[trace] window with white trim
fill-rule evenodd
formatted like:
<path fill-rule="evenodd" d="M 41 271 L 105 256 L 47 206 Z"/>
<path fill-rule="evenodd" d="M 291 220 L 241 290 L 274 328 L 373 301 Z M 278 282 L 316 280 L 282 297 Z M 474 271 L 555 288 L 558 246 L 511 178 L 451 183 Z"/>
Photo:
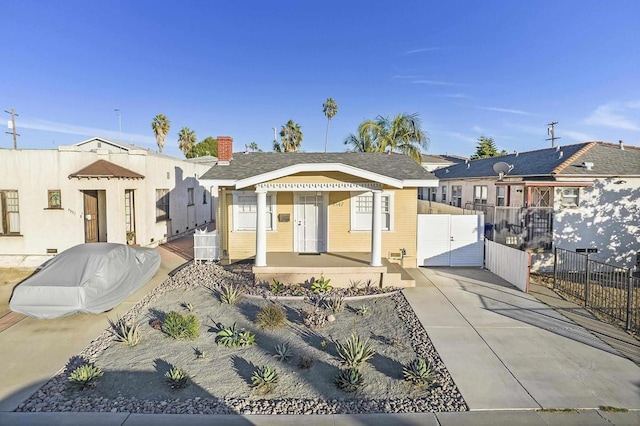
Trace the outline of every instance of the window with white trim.
<path fill-rule="evenodd" d="M 451 187 L 451 195 L 452 205 L 458 207 L 462 207 L 462 186 L 458 185 L 457 185 Z"/>
<path fill-rule="evenodd" d="M 441 196 L 441 202 L 445 203 L 447 200 L 447 186 L 443 186 L 445 185 L 441 186 L 442 193 Z"/>
<path fill-rule="evenodd" d="M 474 204 L 487 204 L 487 198 L 488 190 L 487 186 L 483 185 L 477 185 L 479 186 L 474 186 Z"/>
<path fill-rule="evenodd" d="M 18 198 L 18 190 L 0 190 L 0 235 L 20 235 L 19 207 Z"/>
<path fill-rule="evenodd" d="M 233 191 L 233 205 L 234 231 L 249 230 L 256 230 L 257 206 L 257 196 L 255 192 L 251 191 Z M 276 230 L 275 217 L 276 217 L 275 210 L 276 199 L 275 194 L 266 194 L 266 211 L 267 218 L 266 222 L 267 230 Z"/>
<path fill-rule="evenodd" d="M 562 207 L 577 207 L 579 204 L 579 187 L 563 187 L 561 194 L 561 203 Z"/>
<path fill-rule="evenodd" d="M 506 191 L 506 187 L 504 186 L 497 186 L 496 189 L 496 206 L 504 206 L 507 204 L 505 203 L 506 197 L 505 198 Z"/>
<path fill-rule="evenodd" d="M 367 231 L 372 229 L 373 193 L 362 193 L 352 194 L 351 203 L 351 231 Z M 383 193 L 381 196 L 381 229 L 384 231 L 393 231 L 393 193 Z"/>

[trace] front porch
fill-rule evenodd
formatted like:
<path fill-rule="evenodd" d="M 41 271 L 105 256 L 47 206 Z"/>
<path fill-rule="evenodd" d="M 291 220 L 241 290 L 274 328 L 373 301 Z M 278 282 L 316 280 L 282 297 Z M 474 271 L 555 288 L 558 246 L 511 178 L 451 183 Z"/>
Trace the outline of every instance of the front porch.
<path fill-rule="evenodd" d="M 371 252 L 333 252 L 317 253 L 267 252 L 266 257 L 267 266 L 254 266 L 253 271 L 256 282 L 270 282 L 275 279 L 286 284 L 291 283 L 302 283 L 322 277 L 331 280 L 330 284 L 335 287 L 348 287 L 351 281 L 361 281 L 363 286 L 370 279 L 375 286 L 386 287 L 390 286 L 399 287 L 415 287 L 415 281 L 398 263 L 394 263 L 385 258 L 381 259 L 382 266 L 371 266 Z"/>

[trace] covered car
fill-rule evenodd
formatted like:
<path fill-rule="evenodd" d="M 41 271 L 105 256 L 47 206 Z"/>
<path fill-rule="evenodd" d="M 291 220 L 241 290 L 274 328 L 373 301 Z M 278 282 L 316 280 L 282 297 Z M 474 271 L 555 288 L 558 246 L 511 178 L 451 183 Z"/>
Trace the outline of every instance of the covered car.
<path fill-rule="evenodd" d="M 78 245 L 64 251 L 49 261 L 35 274 L 25 280 L 14 289 L 9 305 L 12 311 L 37 318 L 50 319 L 78 313 L 99 313 L 112 309 L 150 280 L 158 270 L 161 260 L 159 252 L 153 248 L 142 248 L 112 243 L 92 243 Z"/>

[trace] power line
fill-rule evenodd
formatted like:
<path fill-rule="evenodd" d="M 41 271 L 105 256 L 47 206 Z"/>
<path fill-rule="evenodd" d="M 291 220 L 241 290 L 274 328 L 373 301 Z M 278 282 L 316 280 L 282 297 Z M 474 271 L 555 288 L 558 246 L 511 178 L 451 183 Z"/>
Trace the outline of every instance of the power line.
<path fill-rule="evenodd" d="M 13 141 L 14 149 L 17 149 L 17 136 L 21 136 L 20 135 L 16 133 L 15 117 L 20 115 L 15 113 L 13 106 L 10 111 L 5 110 L 6 113 L 11 114 L 11 119 L 10 126 L 11 132 L 4 132 L 7 134 L 12 134 L 13 136 Z"/>

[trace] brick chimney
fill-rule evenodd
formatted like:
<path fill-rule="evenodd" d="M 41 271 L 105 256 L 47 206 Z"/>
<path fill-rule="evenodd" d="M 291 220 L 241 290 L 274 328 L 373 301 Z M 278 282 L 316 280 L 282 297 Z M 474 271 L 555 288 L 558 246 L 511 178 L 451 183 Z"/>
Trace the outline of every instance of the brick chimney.
<path fill-rule="evenodd" d="M 229 136 L 217 136 L 218 146 L 218 154 L 217 156 L 218 160 L 218 164 L 223 165 L 228 165 L 233 155 L 233 138 Z"/>

